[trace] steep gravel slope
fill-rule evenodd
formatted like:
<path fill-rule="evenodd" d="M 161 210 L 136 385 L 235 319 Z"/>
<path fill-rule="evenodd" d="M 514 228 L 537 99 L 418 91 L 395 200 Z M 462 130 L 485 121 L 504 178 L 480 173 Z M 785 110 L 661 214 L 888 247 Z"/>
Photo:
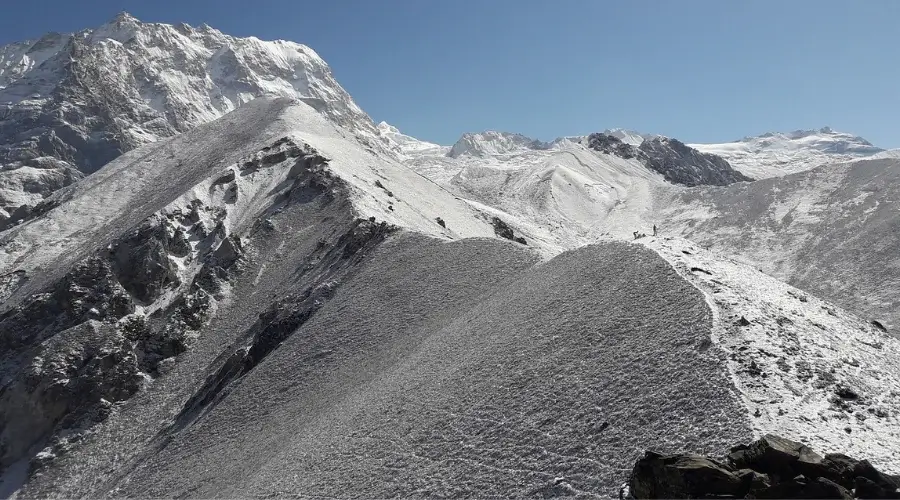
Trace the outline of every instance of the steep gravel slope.
<path fill-rule="evenodd" d="M 468 240 L 445 243 L 404 234 L 380 246 L 370 261 L 340 287 L 334 297 L 261 364 L 220 404 L 184 430 L 166 436 L 158 451 L 117 484 L 116 496 L 242 496 L 273 495 L 385 497 L 535 495 L 569 491 L 601 496 L 614 495 L 629 463 L 648 445 L 664 449 L 721 450 L 727 443 L 749 437 L 748 420 L 735 399 L 720 352 L 708 346 L 712 318 L 703 296 L 654 253 L 633 245 L 614 243 L 578 249 L 533 268 L 534 256 L 518 246 L 493 240 Z"/>

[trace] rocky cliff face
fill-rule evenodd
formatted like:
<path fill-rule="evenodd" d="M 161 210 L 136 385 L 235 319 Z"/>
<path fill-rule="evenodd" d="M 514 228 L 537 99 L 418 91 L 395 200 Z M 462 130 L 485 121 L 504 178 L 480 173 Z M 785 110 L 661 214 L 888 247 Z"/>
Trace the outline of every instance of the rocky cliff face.
<path fill-rule="evenodd" d="M 637 158 L 649 169 L 662 174 L 667 181 L 688 186 L 708 185 L 721 186 L 752 179 L 733 169 L 727 161 L 716 155 L 700 152 L 675 139 L 660 137 L 646 139 L 638 146 L 624 142 L 615 135 L 596 133 L 588 136 L 588 147 L 602 153 L 615 155 L 625 159 Z"/>
<path fill-rule="evenodd" d="M 126 151 L 185 131 L 216 118 L 261 95 L 278 95 L 302 99 L 334 122 L 372 143 L 372 147 L 383 147 L 374 124 L 335 80 L 328 65 L 310 48 L 296 43 L 231 37 L 209 27 L 144 23 L 124 13 L 101 27 L 72 34 L 49 34 L 38 40 L 0 47 L 0 218 L 5 219 L 21 206 L 31 207 L 56 190 L 92 172 Z"/>

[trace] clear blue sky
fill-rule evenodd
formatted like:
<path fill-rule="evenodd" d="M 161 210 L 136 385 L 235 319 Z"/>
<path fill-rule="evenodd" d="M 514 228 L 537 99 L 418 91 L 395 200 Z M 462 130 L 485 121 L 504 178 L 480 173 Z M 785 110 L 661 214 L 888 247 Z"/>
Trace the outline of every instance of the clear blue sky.
<path fill-rule="evenodd" d="M 39 2 L 5 1 L 0 19 L 0 43 L 36 37 L 47 31 L 70 31 L 97 26 L 124 9 L 144 21 L 204 23 L 233 35 L 288 39 L 310 45 L 331 65 L 339 81 L 376 121 L 386 120 L 412 136 L 450 144 L 463 132 L 493 129 L 518 132 L 544 140 L 617 126 L 667 135 L 689 142 L 717 142 L 774 130 L 780 131 L 827 126 L 858 134 L 883 147 L 900 147 L 900 0 L 683 0 L 346 0 L 44 0 Z"/>

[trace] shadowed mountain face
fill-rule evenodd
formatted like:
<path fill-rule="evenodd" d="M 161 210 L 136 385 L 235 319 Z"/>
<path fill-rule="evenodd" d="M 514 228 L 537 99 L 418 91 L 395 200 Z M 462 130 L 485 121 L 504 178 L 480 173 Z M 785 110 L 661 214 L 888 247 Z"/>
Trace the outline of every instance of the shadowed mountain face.
<path fill-rule="evenodd" d="M 897 258 L 900 242 L 897 237 L 900 221 L 897 216 L 898 184 L 900 180 L 900 162 L 886 159 L 825 166 L 801 173 L 716 189 L 700 188 L 678 192 L 658 192 L 657 204 L 661 208 L 659 218 L 667 233 L 677 233 L 715 249 L 736 255 L 773 275 L 819 296 L 879 321 L 892 330 L 900 325 L 897 297 L 900 269 Z"/>

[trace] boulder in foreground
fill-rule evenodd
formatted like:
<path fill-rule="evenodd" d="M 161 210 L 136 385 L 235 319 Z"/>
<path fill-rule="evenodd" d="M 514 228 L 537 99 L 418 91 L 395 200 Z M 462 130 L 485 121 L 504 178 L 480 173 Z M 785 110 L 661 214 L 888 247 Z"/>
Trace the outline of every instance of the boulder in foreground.
<path fill-rule="evenodd" d="M 648 450 L 635 464 L 628 484 L 630 496 L 637 499 L 652 498 L 761 498 L 850 499 L 854 498 L 893 499 L 900 498 L 900 478 L 880 472 L 866 460 L 857 460 L 841 454 L 819 455 L 805 445 L 773 435 L 767 435 L 752 443 L 733 447 L 724 463 L 705 457 L 689 454 L 662 455 Z"/>

